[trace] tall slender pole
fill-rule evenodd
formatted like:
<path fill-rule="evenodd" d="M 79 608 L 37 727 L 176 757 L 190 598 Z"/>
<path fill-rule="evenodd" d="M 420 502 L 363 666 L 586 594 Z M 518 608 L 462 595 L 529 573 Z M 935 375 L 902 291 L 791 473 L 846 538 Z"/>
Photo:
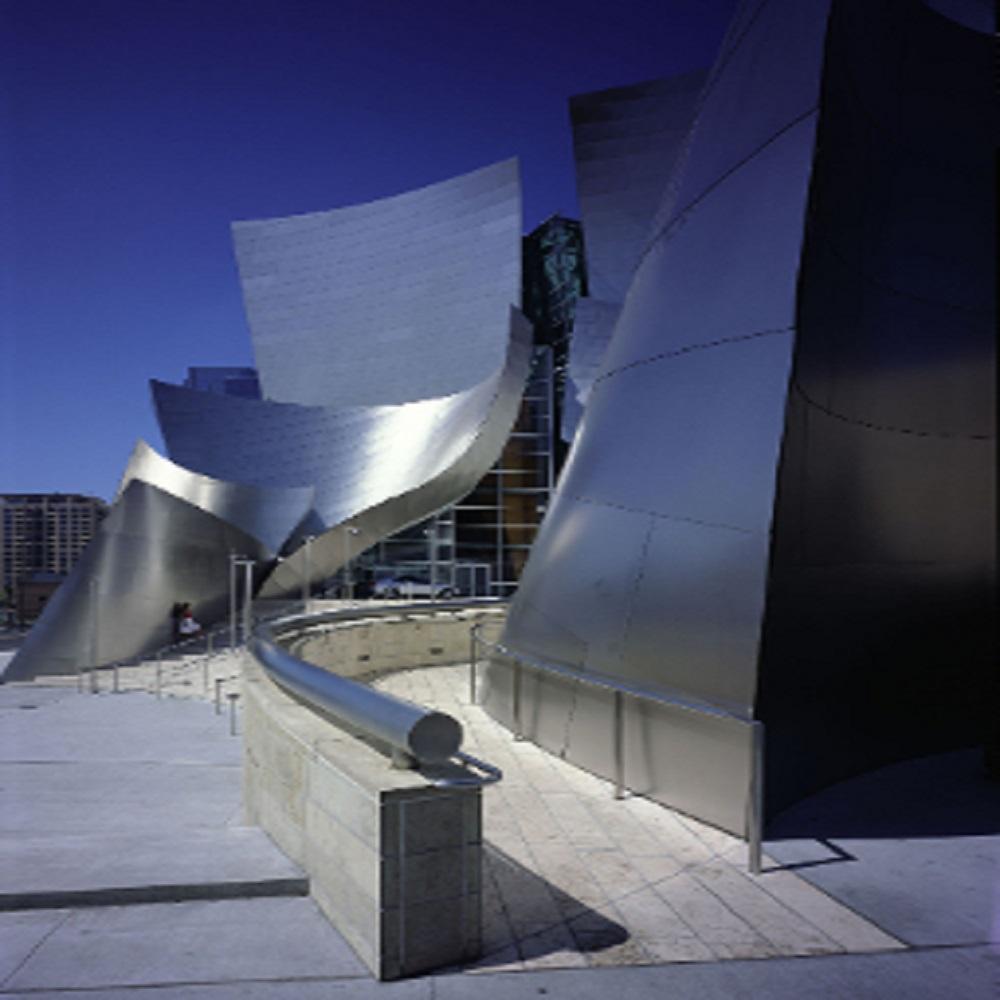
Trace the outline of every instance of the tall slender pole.
<path fill-rule="evenodd" d="M 345 594 L 348 601 L 353 604 L 354 596 L 354 587 L 352 562 L 353 562 L 351 538 L 360 534 L 360 530 L 352 525 L 346 525 L 343 536 L 344 540 L 344 565 L 343 569 L 345 582 Z"/>
<path fill-rule="evenodd" d="M 244 570 L 244 587 L 243 620 L 242 634 L 244 644 L 248 643 L 250 637 L 252 593 L 253 585 L 252 574 L 254 565 L 254 561 L 246 558 L 243 562 Z"/>
<path fill-rule="evenodd" d="M 752 875 L 760 875 L 762 868 L 764 812 L 764 724 L 755 720 L 752 724 L 752 764 L 748 802 L 748 827 L 749 869 Z"/>
<path fill-rule="evenodd" d="M 305 537 L 304 548 L 304 562 L 302 586 L 302 593 L 303 613 L 308 614 L 310 610 L 311 582 L 311 545 L 314 537 L 310 535 Z"/>
<path fill-rule="evenodd" d="M 236 556 L 231 550 L 230 555 L 229 575 L 230 619 L 230 648 L 235 650 L 236 644 L 237 622 L 237 604 L 236 585 L 237 581 Z"/>
<path fill-rule="evenodd" d="M 90 663 L 92 672 L 91 679 L 93 687 L 99 655 L 99 623 L 98 580 L 94 576 L 89 582 L 91 621 Z"/>
<path fill-rule="evenodd" d="M 437 554 L 437 542 L 438 528 L 437 515 L 435 515 L 431 522 L 429 538 L 430 562 L 430 599 L 433 603 L 436 598 Z"/>

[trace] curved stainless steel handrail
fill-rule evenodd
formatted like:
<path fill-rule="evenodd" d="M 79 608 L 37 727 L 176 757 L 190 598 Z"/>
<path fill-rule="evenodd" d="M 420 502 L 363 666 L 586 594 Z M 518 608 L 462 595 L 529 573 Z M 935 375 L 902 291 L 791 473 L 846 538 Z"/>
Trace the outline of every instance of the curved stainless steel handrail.
<path fill-rule="evenodd" d="M 355 608 L 289 616 L 258 625 L 247 648 L 276 683 L 300 697 L 309 705 L 331 715 L 350 729 L 371 737 L 390 747 L 397 762 L 439 765 L 456 761 L 467 771 L 465 775 L 444 774 L 432 778 L 432 784 L 440 787 L 471 786 L 492 783 L 503 778 L 500 770 L 460 750 L 463 734 L 461 724 L 450 715 L 424 707 L 335 674 L 295 656 L 279 644 L 279 637 L 321 625 L 354 620 L 434 613 L 494 605 L 497 601 L 455 602 L 375 608 Z"/>

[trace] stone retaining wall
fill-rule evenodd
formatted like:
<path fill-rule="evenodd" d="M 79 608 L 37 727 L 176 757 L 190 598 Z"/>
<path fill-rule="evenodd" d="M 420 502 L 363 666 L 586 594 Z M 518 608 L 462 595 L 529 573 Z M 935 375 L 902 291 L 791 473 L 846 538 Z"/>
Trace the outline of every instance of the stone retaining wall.
<path fill-rule="evenodd" d="M 481 805 L 479 788 L 436 788 L 418 771 L 392 769 L 385 754 L 293 698 L 271 680 L 252 656 L 246 655 L 244 682 L 244 799 L 248 821 L 262 827 L 309 875 L 312 897 L 378 979 L 390 979 L 476 958 L 481 944 Z M 467 661 L 470 627 L 478 618 L 498 612 L 477 610 L 429 620 L 377 619 L 330 627 L 287 644 L 297 655 L 349 676 L 408 666 Z"/>

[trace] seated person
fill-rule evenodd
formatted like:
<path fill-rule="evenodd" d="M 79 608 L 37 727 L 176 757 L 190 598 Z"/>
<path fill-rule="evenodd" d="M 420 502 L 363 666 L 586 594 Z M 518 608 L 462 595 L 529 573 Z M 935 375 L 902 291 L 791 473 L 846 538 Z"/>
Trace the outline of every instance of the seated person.
<path fill-rule="evenodd" d="M 178 632 L 181 639 L 189 638 L 200 634 L 201 630 L 201 626 L 194 618 L 189 604 L 185 604 L 181 613 L 178 625 Z"/>

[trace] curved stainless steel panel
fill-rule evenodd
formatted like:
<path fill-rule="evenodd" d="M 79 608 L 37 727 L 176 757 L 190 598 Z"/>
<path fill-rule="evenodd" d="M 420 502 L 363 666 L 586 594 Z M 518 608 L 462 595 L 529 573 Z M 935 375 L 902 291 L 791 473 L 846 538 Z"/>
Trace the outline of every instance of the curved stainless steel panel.
<path fill-rule="evenodd" d="M 185 467 L 166 461 L 142 442 L 133 453 L 109 527 L 37 627 L 17 665 L 23 676 L 87 664 L 95 655 L 86 642 L 95 621 L 103 622 L 98 663 L 154 648 L 169 636 L 169 608 L 177 600 L 190 601 L 205 623 L 221 615 L 230 550 L 249 554 L 261 565 L 281 547 L 293 554 L 279 564 L 264 594 L 298 593 L 306 559 L 302 542 L 325 531 L 308 545 L 312 578 L 324 579 L 360 549 L 464 496 L 496 459 L 513 424 L 531 365 L 531 327 L 512 305 L 520 293 L 520 196 L 517 163 L 512 160 L 416 192 L 335 212 L 235 226 L 237 252 L 266 389 L 299 402 L 276 403 L 153 384 L 153 395 L 171 456 Z M 221 525 L 226 542 L 218 552 L 196 540 L 211 525 Z M 80 593 L 98 579 L 97 597 L 85 612 Z M 148 564 L 131 565 L 126 537 Z M 176 563 L 190 557 L 192 574 Z M 131 613 L 127 623 L 118 621 L 123 607 Z M 130 598 L 115 605 L 124 587 Z M 375 267 L 369 253 L 383 255 Z"/>
<path fill-rule="evenodd" d="M 704 91 L 680 172 L 662 178 L 664 200 L 652 238 L 643 251 L 574 446 L 511 608 L 503 645 L 545 660 L 621 677 L 751 717 L 757 678 L 757 651 L 764 600 L 770 525 L 792 347 L 797 273 L 811 166 L 827 3 L 815 2 L 748 4 L 738 16 Z M 630 740 L 687 754 L 700 782 L 680 782 L 669 774 L 677 759 L 650 758 L 641 765 L 645 792 L 742 835 L 746 826 L 746 795 L 734 796 L 733 768 L 749 774 L 750 742 L 740 736 L 726 754 L 705 756 L 706 736 L 697 720 L 661 739 L 662 720 L 638 713 Z M 562 754 L 611 777 L 615 763 L 589 741 L 580 716 L 602 717 L 609 706 L 570 688 L 547 685 L 544 706 L 551 732 L 562 731 Z M 486 707 L 504 715 L 504 664 L 493 664 Z"/>
<path fill-rule="evenodd" d="M 83 667 L 113 663 L 168 644 L 172 637 L 171 606 L 180 600 L 191 603 L 195 618 L 204 623 L 223 616 L 227 602 L 230 552 L 246 555 L 264 565 L 269 555 L 263 544 L 218 517 L 136 478 L 126 486 L 78 563 L 48 604 L 5 673 L 4 680 L 17 680 L 52 674 L 71 674 Z"/>
<path fill-rule="evenodd" d="M 512 159 L 424 188 L 365 204 L 286 218 L 234 223 L 233 236 L 262 389 L 268 399 L 307 405 L 344 407 L 407 402 L 459 392 L 485 379 L 503 363 L 508 307 L 520 301 L 521 201 L 517 161 Z"/>
<path fill-rule="evenodd" d="M 385 452 L 363 443 L 343 455 L 343 492 L 327 510 L 339 519 L 311 542 L 307 556 L 304 545 L 280 562 L 260 592 L 266 597 L 297 593 L 308 565 L 313 580 L 324 580 L 357 554 L 401 528 L 420 521 L 468 493 L 499 456 L 514 424 L 531 367 L 532 327 L 519 311 L 511 307 L 509 351 L 503 368 L 481 384 L 454 396 L 396 407 L 378 408 L 385 424 L 379 429 L 389 447 Z M 413 411 L 421 406 L 419 418 Z"/>
<path fill-rule="evenodd" d="M 508 306 L 509 337 L 505 365 L 479 385 L 450 396 L 394 406 L 340 409 L 256 401 L 201 392 L 154 382 L 153 395 L 168 451 L 181 463 L 217 478 L 272 487 L 282 483 L 314 483 L 316 490 L 312 516 L 292 541 L 293 549 L 306 533 L 320 535 L 310 546 L 309 561 L 313 579 L 325 579 L 356 554 L 402 527 L 419 521 L 466 494 L 495 461 L 515 419 L 531 362 L 531 327 L 518 311 Z M 307 556 L 303 552 L 280 563 L 262 591 L 267 597 L 300 589 Z"/>
<path fill-rule="evenodd" d="M 769 811 L 839 777 L 899 757 L 985 738 L 1000 746 L 992 621 L 995 593 L 995 506 L 993 349 L 995 249 L 988 147 L 994 142 L 988 39 L 915 4 L 832 3 L 809 2 L 771 0 L 742 6 L 706 87 L 684 166 L 670 184 L 590 397 L 583 424 L 512 608 L 503 642 L 513 652 L 683 693 L 766 723 Z M 743 730 L 710 735 L 701 723 L 626 713 L 625 771 L 638 789 L 737 833 L 744 832 L 750 745 Z M 596 772 L 612 777 L 610 699 L 544 675 L 522 686 L 522 713 L 528 735 Z M 501 658 L 490 666 L 487 705 L 501 720 L 511 718 L 511 665 Z"/>
<path fill-rule="evenodd" d="M 997 135 L 994 95 L 989 88 L 992 40 L 917 5 L 833 5 L 810 212 L 800 275 L 799 322 L 776 505 L 758 709 L 768 728 L 768 799 L 772 811 L 825 784 L 889 760 L 989 740 L 1000 746 L 1000 702 L 996 693 L 995 578 L 996 536 L 995 453 L 995 188 L 992 161 Z M 880 44 L 881 39 L 905 39 L 905 46 Z"/>
<path fill-rule="evenodd" d="M 574 96 L 570 101 L 577 188 L 583 227 L 586 235 L 586 258 L 589 295 L 599 301 L 620 302 L 624 299 L 649 236 L 651 220 L 663 197 L 665 182 L 683 154 L 707 72 L 699 70 L 668 79 L 661 79 Z"/>
<path fill-rule="evenodd" d="M 231 524 L 262 542 L 272 552 L 277 553 L 292 532 L 311 508 L 315 491 L 312 486 L 265 489 L 211 478 L 186 469 L 159 454 L 141 439 L 131 455 L 116 496 L 120 496 L 134 479 L 146 482 Z"/>
<path fill-rule="evenodd" d="M 578 300 L 576 305 L 569 351 L 562 429 L 564 441 L 571 442 L 575 436 L 594 381 L 601 368 L 604 354 L 611 339 L 621 308 L 621 302 L 603 302 L 587 296 Z"/>
<path fill-rule="evenodd" d="M 707 72 L 699 71 L 665 80 L 658 80 L 576 96 L 570 102 L 578 194 L 586 244 L 589 295 L 577 303 L 569 354 L 569 382 L 577 403 L 584 407 L 648 236 L 651 220 L 663 197 L 664 182 L 682 156 Z M 572 442 L 579 419 L 579 407 L 571 404 L 563 423 L 563 438 Z"/>

